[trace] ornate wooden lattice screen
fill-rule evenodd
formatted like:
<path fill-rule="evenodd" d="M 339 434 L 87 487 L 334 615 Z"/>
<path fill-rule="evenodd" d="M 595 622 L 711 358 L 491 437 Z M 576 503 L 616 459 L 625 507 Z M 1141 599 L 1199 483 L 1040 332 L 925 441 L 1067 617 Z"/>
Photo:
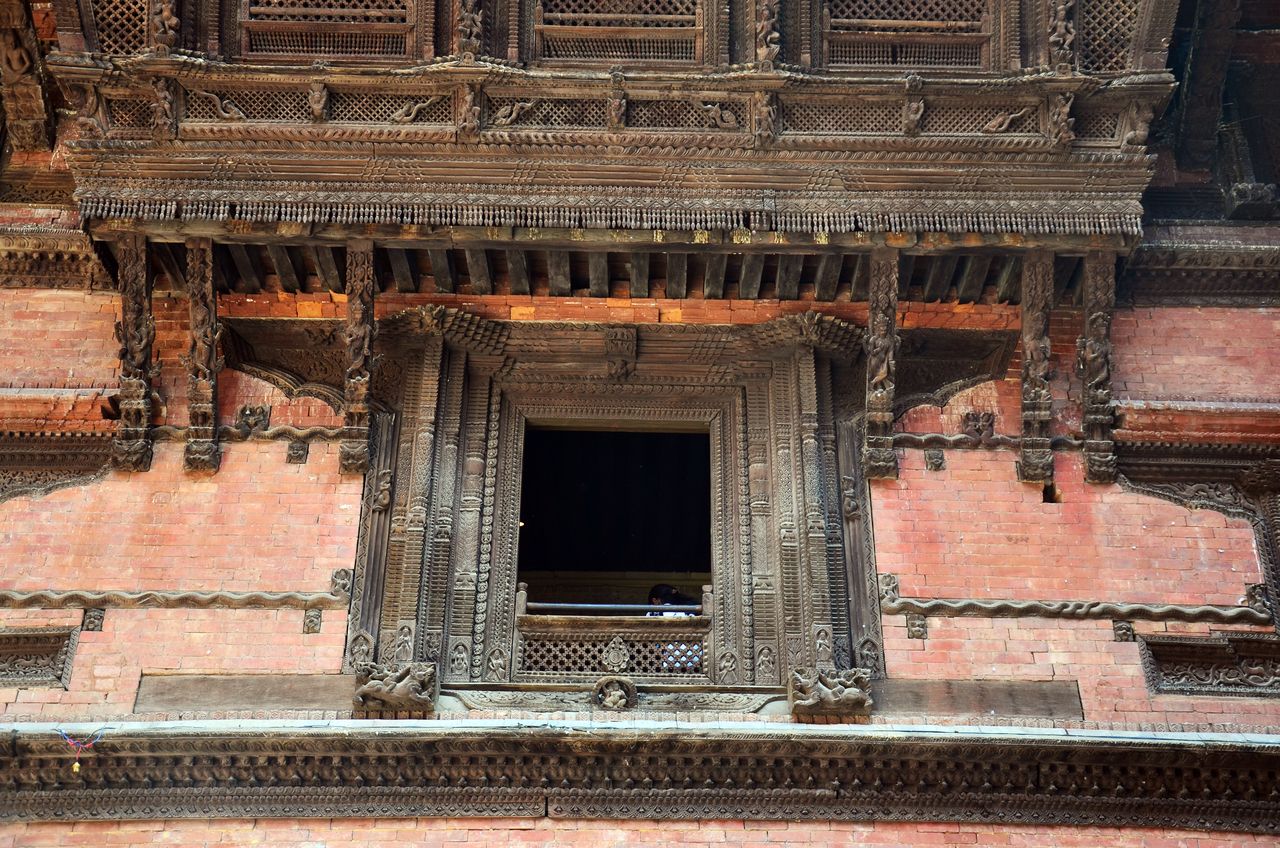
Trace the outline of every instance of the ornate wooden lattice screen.
<path fill-rule="evenodd" d="M 648 63 L 700 64 L 704 58 L 705 25 L 703 0 L 536 0 L 533 10 L 534 59 L 539 61 L 602 62 L 642 61 Z"/>
<path fill-rule="evenodd" d="M 989 68 L 993 13 L 991 0 L 827 0 L 822 10 L 822 28 L 824 64 L 835 67 Z"/>
<path fill-rule="evenodd" d="M 149 46 L 149 4 L 143 0 L 81 0 L 89 6 L 96 32 L 98 50 L 108 55 L 127 55 L 141 52 Z"/>
<path fill-rule="evenodd" d="M 412 33 L 415 20 L 414 0 L 343 0 L 333 3 L 316 0 L 241 0 L 242 54 L 256 58 L 327 57 L 338 59 L 387 59 L 402 58 L 413 52 Z"/>
<path fill-rule="evenodd" d="M 1080 69 L 1087 72 L 1120 72 L 1128 68 L 1130 48 L 1133 42 L 1139 14 L 1139 0 L 1081 0 L 1077 14 L 1078 61 Z"/>

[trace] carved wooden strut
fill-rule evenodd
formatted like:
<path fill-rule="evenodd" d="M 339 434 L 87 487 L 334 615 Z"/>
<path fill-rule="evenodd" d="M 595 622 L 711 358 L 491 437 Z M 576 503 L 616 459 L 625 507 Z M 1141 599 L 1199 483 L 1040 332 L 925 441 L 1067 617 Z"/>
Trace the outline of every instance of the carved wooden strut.
<path fill-rule="evenodd" d="M 1093 251 L 1086 255 L 1084 274 L 1084 333 L 1078 342 L 1078 369 L 1083 382 L 1083 421 L 1085 432 L 1084 456 L 1086 465 L 1086 481 L 1096 483 L 1110 483 L 1116 480 L 1116 459 L 1112 434 L 1114 414 L 1111 408 L 1111 354 L 1110 330 L 1115 300 L 1115 255 L 1110 252 Z"/>
<path fill-rule="evenodd" d="M 189 426 L 184 454 L 184 468 L 191 471 L 216 471 L 220 465 L 221 453 L 218 441 L 217 400 L 217 375 L 223 366 L 223 359 L 218 353 L 218 345 L 222 332 L 216 313 L 217 308 L 213 280 L 212 244 L 209 239 L 192 239 L 187 242 L 187 268 L 186 275 L 191 337 L 189 352 L 182 359 L 188 373 Z"/>
<path fill-rule="evenodd" d="M 347 300 L 346 343 L 348 356 L 344 390 L 344 438 L 340 446 L 340 467 L 343 473 L 365 473 L 369 462 L 369 391 L 374 367 L 373 344 L 376 328 L 374 316 L 374 292 L 373 247 L 371 241 L 353 241 L 348 244 L 346 286 Z"/>
<path fill-rule="evenodd" d="M 113 461 L 117 468 L 129 471 L 145 471 L 149 469 L 152 457 L 152 444 L 149 432 L 152 407 L 151 381 L 159 375 L 159 365 L 152 362 L 152 347 L 155 336 L 155 324 L 151 309 L 151 281 L 147 261 L 147 244 L 144 236 L 133 234 L 124 236 L 118 242 L 118 282 L 121 300 L 121 317 L 115 326 L 116 339 L 120 343 L 119 356 L 121 365 L 117 437 L 113 444 Z"/>
<path fill-rule="evenodd" d="M 1053 458 L 1050 439 L 1051 405 L 1050 381 L 1052 368 L 1049 321 L 1053 295 L 1053 255 L 1045 251 L 1033 251 L 1024 257 L 1021 302 L 1023 359 L 1022 376 L 1022 437 L 1019 476 L 1023 482 L 1051 482 L 1053 478 Z"/>
<path fill-rule="evenodd" d="M 898 251 L 890 248 L 876 248 L 871 256 L 869 305 L 869 331 L 865 341 L 866 364 L 866 418 L 863 457 L 867 479 L 885 478 L 897 479 L 897 455 L 893 447 L 893 435 L 896 355 L 899 343 L 896 320 L 899 274 Z"/>

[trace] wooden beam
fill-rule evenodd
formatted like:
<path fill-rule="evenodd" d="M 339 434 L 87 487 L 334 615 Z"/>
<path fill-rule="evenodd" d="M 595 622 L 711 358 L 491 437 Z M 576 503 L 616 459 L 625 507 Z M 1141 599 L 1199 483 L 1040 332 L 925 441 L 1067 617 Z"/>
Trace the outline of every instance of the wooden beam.
<path fill-rule="evenodd" d="M 448 250 L 434 248 L 427 251 L 431 266 L 435 289 L 438 293 L 453 293 L 456 289 L 456 278 L 452 256 Z"/>
<path fill-rule="evenodd" d="M 487 250 L 481 248 L 464 250 L 473 294 L 485 295 L 493 293 L 493 277 Z"/>
<path fill-rule="evenodd" d="M 996 300 L 1001 303 L 1018 303 L 1020 299 L 1021 271 L 1022 262 L 1021 258 L 1013 256 L 1005 256 L 996 281 Z"/>
<path fill-rule="evenodd" d="M 951 285 L 960 258 L 953 254 L 945 254 L 932 257 L 930 266 L 927 274 L 923 298 L 924 302 L 938 302 L 945 297 Z"/>
<path fill-rule="evenodd" d="M 169 281 L 171 289 L 175 291 L 186 291 L 186 281 L 185 274 L 173 253 L 173 246 L 163 242 L 152 242 L 150 246 L 152 256 L 166 277 Z"/>
<path fill-rule="evenodd" d="M 225 246 L 214 243 L 212 250 L 215 286 L 219 291 L 226 292 L 239 291 L 238 277 L 235 267 Z"/>
<path fill-rule="evenodd" d="M 633 251 L 630 255 L 630 293 L 632 298 L 645 298 L 649 297 L 650 253 L 643 251 Z"/>
<path fill-rule="evenodd" d="M 798 291 L 804 256 L 800 254 L 780 254 L 776 279 L 777 297 L 782 300 L 793 300 L 798 298 Z"/>
<path fill-rule="evenodd" d="M 572 291 L 572 284 L 569 252 L 559 250 L 550 250 L 548 254 L 548 274 L 550 294 L 554 296 L 569 296 Z"/>
<path fill-rule="evenodd" d="M 688 253 L 667 253 L 667 269 L 666 294 L 668 298 L 685 298 L 687 293 Z"/>
<path fill-rule="evenodd" d="M 1054 285 L 1053 304 L 1061 303 L 1067 289 L 1078 276 L 1081 270 L 1082 262 L 1081 257 L 1065 256 L 1059 256 L 1055 258 L 1054 275 Z"/>
<path fill-rule="evenodd" d="M 827 253 L 821 255 L 815 278 L 815 299 L 819 301 L 830 301 L 834 300 L 839 282 L 843 261 L 843 254 L 837 253 Z"/>
<path fill-rule="evenodd" d="M 870 259 L 869 255 L 864 253 L 854 254 L 854 266 L 851 279 L 851 300 L 856 301 L 867 301 L 869 296 L 869 281 Z"/>
<path fill-rule="evenodd" d="M 592 297 L 608 297 L 610 293 L 610 283 L 608 267 L 608 254 L 601 251 L 593 251 L 588 254 L 589 278 L 589 289 Z"/>
<path fill-rule="evenodd" d="M 516 249 L 508 249 L 506 253 L 508 268 L 509 289 L 513 295 L 527 295 L 531 293 L 530 280 L 527 255 L 524 250 Z"/>
<path fill-rule="evenodd" d="M 742 299 L 755 299 L 759 297 L 765 254 L 755 253 L 743 255 L 739 295 Z"/>
<path fill-rule="evenodd" d="M 286 246 L 277 244 L 268 244 L 267 249 L 268 255 L 272 263 L 274 272 L 278 279 L 282 290 L 288 293 L 295 293 L 302 290 L 302 284 L 289 250 Z"/>
<path fill-rule="evenodd" d="M 236 289 L 245 293 L 252 294 L 261 292 L 263 287 L 261 270 L 255 256 L 251 256 L 246 245 L 238 243 L 231 243 L 226 246 L 235 265 L 241 285 Z"/>
<path fill-rule="evenodd" d="M 339 268 L 333 248 L 325 245 L 316 245 L 308 247 L 317 271 L 318 277 L 327 290 L 341 293 L 344 289 L 342 272 Z"/>
<path fill-rule="evenodd" d="M 974 254 L 965 257 L 962 265 L 960 281 L 957 285 L 957 298 L 960 303 L 973 303 L 979 300 L 992 262 L 993 257 L 988 254 Z"/>
<path fill-rule="evenodd" d="M 406 249 L 396 248 L 387 248 L 386 251 L 397 291 L 404 293 L 412 293 L 417 291 L 417 280 Z"/>
<path fill-rule="evenodd" d="M 706 255 L 706 270 L 704 280 L 704 299 L 723 298 L 727 254 L 718 252 Z"/>
<path fill-rule="evenodd" d="M 897 298 L 902 301 L 907 299 L 916 261 L 916 255 L 900 254 L 897 284 Z"/>

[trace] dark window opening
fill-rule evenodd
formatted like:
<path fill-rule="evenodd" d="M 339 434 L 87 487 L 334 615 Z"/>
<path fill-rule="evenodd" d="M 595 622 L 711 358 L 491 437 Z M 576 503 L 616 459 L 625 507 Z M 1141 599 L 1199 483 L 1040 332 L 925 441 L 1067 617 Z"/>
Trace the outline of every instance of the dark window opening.
<path fill-rule="evenodd" d="M 659 583 L 669 584 L 701 603 L 702 586 L 711 582 L 711 509 L 710 436 L 704 432 L 647 432 L 567 430 L 531 426 L 527 430 L 524 447 L 518 565 L 519 581 L 527 584 L 530 603 L 647 604 L 649 588 Z"/>

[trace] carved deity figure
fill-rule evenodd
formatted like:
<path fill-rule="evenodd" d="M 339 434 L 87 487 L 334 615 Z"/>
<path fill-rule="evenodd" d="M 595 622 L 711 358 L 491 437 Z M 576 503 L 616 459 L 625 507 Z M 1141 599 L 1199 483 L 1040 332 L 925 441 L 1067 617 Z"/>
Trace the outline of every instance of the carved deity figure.
<path fill-rule="evenodd" d="M 763 0 L 760 6 L 760 13 L 756 28 L 756 58 L 762 70 L 770 70 L 780 51 L 780 36 L 777 25 L 778 11 L 778 0 Z"/>
<path fill-rule="evenodd" d="M 472 59 L 480 52 L 483 33 L 483 13 L 478 0 L 464 0 L 459 13 L 457 32 L 459 43 L 459 51 L 466 59 Z"/>
<path fill-rule="evenodd" d="M 1075 120 L 1071 115 L 1074 102 L 1074 94 L 1068 93 L 1054 96 L 1050 104 L 1049 114 L 1050 130 L 1049 135 L 1056 148 L 1063 150 L 1068 149 L 1075 139 L 1074 126 Z"/>
<path fill-rule="evenodd" d="M 772 94 L 767 92 L 756 92 L 752 98 L 752 133 L 757 146 L 765 146 L 776 137 L 778 129 L 778 109 L 776 100 Z"/>
<path fill-rule="evenodd" d="M 322 122 L 326 120 L 329 100 L 328 88 L 322 83 L 317 82 L 312 84 L 309 89 L 307 98 L 311 121 Z"/>
<path fill-rule="evenodd" d="M 174 5 L 173 0 L 159 0 L 152 19 L 153 39 L 157 54 L 166 55 L 177 46 L 180 20 L 174 12 Z"/>
<path fill-rule="evenodd" d="M 466 137 L 473 137 L 479 132 L 480 126 L 481 109 L 479 105 L 477 95 L 474 89 L 467 89 L 463 97 L 461 118 L 458 129 L 460 135 Z"/>
<path fill-rule="evenodd" d="M 919 135 L 925 110 L 925 101 L 920 98 L 906 100 L 903 109 L 902 118 L 904 135 L 911 136 Z"/>
<path fill-rule="evenodd" d="M 409 663 L 397 668 L 369 663 L 358 668 L 357 687 L 353 697 L 353 706 L 358 709 L 405 710 L 434 710 L 435 665 L 425 663 Z"/>
<path fill-rule="evenodd" d="M 612 95 L 608 101 L 607 112 L 608 125 L 610 129 L 618 130 L 624 127 L 627 107 L 627 101 L 625 95 L 619 92 Z"/>
<path fill-rule="evenodd" d="M 31 54 L 21 43 L 21 37 L 18 31 L 14 29 L 5 30 L 3 37 L 0 41 L 0 77 L 5 85 L 12 85 L 18 82 L 31 73 L 33 65 Z"/>
<path fill-rule="evenodd" d="M 1052 11 L 1050 29 L 1048 39 L 1051 51 L 1051 59 L 1053 64 L 1057 65 L 1068 64 L 1072 61 L 1075 36 L 1074 25 L 1071 18 L 1071 14 L 1075 4 L 1073 0 L 1055 0 L 1052 5 Z"/>
<path fill-rule="evenodd" d="M 867 671 L 861 668 L 841 670 L 809 668 L 799 668 L 794 671 L 790 683 L 790 698 L 793 712 L 800 714 L 829 714 L 862 715 L 868 714 L 873 703 L 868 692 L 870 678 Z"/>

